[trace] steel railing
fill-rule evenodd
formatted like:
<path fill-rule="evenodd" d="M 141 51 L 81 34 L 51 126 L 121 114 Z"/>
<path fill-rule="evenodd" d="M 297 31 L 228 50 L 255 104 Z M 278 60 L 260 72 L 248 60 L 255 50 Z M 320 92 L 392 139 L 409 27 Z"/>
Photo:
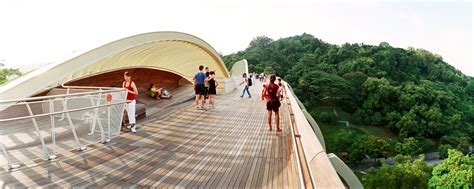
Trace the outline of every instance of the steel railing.
<path fill-rule="evenodd" d="M 334 154 L 330 152 L 327 156 L 332 166 L 339 176 L 342 178 L 349 188 L 364 188 L 360 182 L 357 177 L 345 163 L 341 160 Z M 326 149 L 324 139 L 321 131 L 317 123 L 313 117 L 309 113 L 306 109 L 301 101 L 297 97 L 294 92 L 292 88 L 289 84 L 285 82 L 286 86 L 287 92 L 291 93 L 293 97 L 297 103 L 299 108 L 303 113 L 306 120 L 309 124 L 324 150 Z M 310 176 L 313 177 L 313 176 L 310 170 Z M 313 180 L 315 178 L 310 178 Z"/>
<path fill-rule="evenodd" d="M 80 151 L 87 149 L 81 143 L 81 139 L 88 136 L 93 139 L 97 136 L 100 142 L 108 142 L 114 137 L 119 136 L 122 122 L 122 117 L 126 100 L 126 92 L 123 88 L 100 87 L 66 86 L 62 85 L 62 89 L 57 88 L 51 89 L 60 94 L 55 95 L 6 100 L 0 101 L 0 145 L 4 160 L 9 169 L 17 168 L 21 162 L 11 155 L 8 149 L 19 149 L 23 146 L 32 147 L 40 146 L 43 159 L 48 160 L 56 159 L 57 142 L 56 135 L 60 132 L 63 141 L 72 139 L 77 149 Z M 77 130 L 82 131 L 89 130 L 88 135 L 80 135 Z M 72 137 L 65 134 L 70 131 Z M 17 136 L 25 136 L 23 139 Z M 49 144 L 45 139 L 50 140 Z"/>

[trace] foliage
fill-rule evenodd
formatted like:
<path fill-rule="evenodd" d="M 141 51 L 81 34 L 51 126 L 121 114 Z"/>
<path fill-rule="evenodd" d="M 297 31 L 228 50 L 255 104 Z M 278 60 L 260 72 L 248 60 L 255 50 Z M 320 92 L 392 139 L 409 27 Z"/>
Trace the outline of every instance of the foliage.
<path fill-rule="evenodd" d="M 0 84 L 2 84 L 8 81 L 8 77 L 13 75 L 20 76 L 21 76 L 21 72 L 17 69 L 0 69 Z"/>
<path fill-rule="evenodd" d="M 467 137 L 460 137 L 459 140 L 458 146 L 456 148 L 457 150 L 463 152 L 461 153 L 467 154 L 469 151 L 469 145 L 470 147 L 469 138 Z"/>
<path fill-rule="evenodd" d="M 328 144 L 328 149 L 334 149 L 337 154 L 344 152 L 348 155 L 346 161 L 353 165 L 361 164 L 366 158 L 372 158 L 392 156 L 397 153 L 411 155 L 436 149 L 436 145 L 442 145 L 437 149 L 443 153 L 452 147 L 466 152 L 474 138 L 474 78 L 467 76 L 444 61 L 442 57 L 422 49 L 411 48 L 405 49 L 393 47 L 384 41 L 378 45 L 352 44 L 332 45 L 305 33 L 301 35 L 275 40 L 262 36 L 255 38 L 245 50 L 224 57 L 225 64 L 230 69 L 233 63 L 241 59 L 247 59 L 250 72 L 264 72 L 268 74 L 275 74 L 285 79 L 293 88 L 296 94 L 310 112 L 324 106 L 331 106 L 345 111 L 351 114 L 351 125 L 371 126 L 388 129 L 397 135 L 398 141 L 385 139 L 367 134 L 357 127 L 351 126 L 334 135 L 330 140 L 336 142 Z M 399 156 L 399 162 L 393 167 L 383 165 L 380 171 L 372 170 L 365 175 L 363 183 L 368 188 L 427 188 L 431 170 L 426 165 L 422 157 L 411 163 L 403 156 Z M 430 187 L 440 183 L 446 184 L 449 179 L 459 178 L 464 182 L 466 177 L 465 172 L 457 173 L 453 170 L 465 170 L 460 168 L 443 168 L 433 170 L 433 177 L 430 181 Z M 330 122 L 331 118 L 326 113 L 314 114 L 318 121 Z M 453 160 L 445 160 L 442 165 L 446 167 L 454 163 L 445 163 Z M 466 165 L 459 162 L 455 165 Z"/>
<path fill-rule="evenodd" d="M 331 112 L 322 111 L 318 113 L 317 119 L 319 120 L 326 123 L 332 123 L 336 121 L 336 119 L 335 115 Z"/>
<path fill-rule="evenodd" d="M 379 169 L 370 168 L 365 175 L 362 175 L 360 180 L 363 184 L 365 188 L 385 188 L 389 189 L 394 188 L 427 188 L 431 170 L 429 166 L 424 162 L 424 156 L 422 155 L 412 163 L 410 163 L 411 156 L 397 156 L 398 161 L 393 167 L 389 167 L 387 164 L 383 163 Z"/>
<path fill-rule="evenodd" d="M 449 144 L 442 144 L 444 145 L 440 145 L 438 149 L 438 153 L 440 157 L 440 158 L 444 159 L 448 157 L 448 150 L 453 149 L 453 147 Z"/>
<path fill-rule="evenodd" d="M 395 152 L 399 154 L 412 156 L 421 152 L 421 149 L 418 142 L 415 138 L 411 137 L 407 138 L 405 138 L 402 143 L 398 142 L 395 146 Z"/>
<path fill-rule="evenodd" d="M 275 40 L 262 36 L 255 38 L 245 50 L 224 57 L 225 64 L 230 68 L 233 62 L 244 58 L 248 60 L 250 71 L 263 72 L 270 74 L 276 74 L 285 79 L 293 88 L 296 94 L 310 111 L 320 106 L 334 106 L 352 114 L 354 124 L 388 128 L 401 139 L 412 137 L 418 141 L 423 150 L 436 149 L 429 141 L 435 141 L 441 144 L 448 144 L 457 148 L 461 137 L 465 137 L 458 149 L 465 149 L 473 141 L 474 133 L 474 78 L 467 76 L 444 61 L 442 57 L 422 49 L 411 48 L 405 49 L 393 47 L 384 41 L 378 45 L 354 44 L 347 43 L 340 45 L 329 44 L 311 35 L 305 34 Z M 405 154 L 413 154 L 412 151 L 404 151 L 402 141 L 399 146 L 401 151 Z M 353 157 L 362 157 L 359 147 L 352 150 L 359 150 Z"/>
<path fill-rule="evenodd" d="M 448 151 L 448 158 L 438 165 L 433 168 L 432 175 L 433 175 L 429 181 L 429 187 L 432 188 L 440 187 L 449 188 L 471 188 L 473 180 L 472 181 L 473 175 L 472 168 L 474 165 L 474 156 L 469 157 L 469 155 L 463 155 L 462 152 L 453 149 Z"/>
<path fill-rule="evenodd" d="M 365 134 L 361 129 L 351 126 L 344 129 L 347 132 L 341 132 L 336 135 L 335 139 L 337 142 L 333 148 L 338 152 L 348 152 L 348 158 L 347 162 L 353 165 L 358 165 L 362 163 L 364 159 L 368 157 L 373 158 L 385 158 L 392 154 L 392 148 L 389 142 L 385 139 L 377 136 L 369 135 Z"/>

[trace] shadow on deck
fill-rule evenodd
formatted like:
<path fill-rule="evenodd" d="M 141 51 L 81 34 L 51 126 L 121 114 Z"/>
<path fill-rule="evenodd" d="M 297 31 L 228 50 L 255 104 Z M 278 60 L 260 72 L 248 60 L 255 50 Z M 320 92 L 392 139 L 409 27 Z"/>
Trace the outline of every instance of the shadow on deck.
<path fill-rule="evenodd" d="M 281 125 L 283 125 L 283 132 L 268 131 L 266 119 L 267 114 L 264 103 L 258 98 L 260 89 L 257 82 L 255 86 L 251 88 L 254 98 L 239 98 L 239 90 L 226 95 L 218 96 L 215 109 L 203 110 L 195 110 L 193 102 L 183 103 L 189 100 L 189 92 L 192 98 L 192 88 L 186 87 L 171 90 L 177 98 L 170 100 L 157 100 L 138 97 L 150 108 L 146 118 L 139 121 L 136 134 L 129 133 L 127 129 L 123 127 L 121 136 L 106 144 L 97 143 L 91 146 L 84 152 L 60 150 L 60 159 L 53 161 L 40 161 L 11 172 L 1 172 L 0 177 L 2 187 L 70 187 L 74 186 L 85 187 L 171 187 L 238 188 L 250 187 L 267 188 L 273 188 L 300 187 L 299 179 L 291 142 L 287 106 L 283 105 L 281 109 Z M 27 150 L 23 153 L 31 153 Z"/>

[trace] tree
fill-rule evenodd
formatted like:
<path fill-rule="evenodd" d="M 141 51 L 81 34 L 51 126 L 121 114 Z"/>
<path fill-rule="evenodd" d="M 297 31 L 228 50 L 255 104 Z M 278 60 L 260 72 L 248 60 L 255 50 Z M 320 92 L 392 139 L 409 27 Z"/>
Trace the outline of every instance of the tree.
<path fill-rule="evenodd" d="M 274 40 L 270 38 L 263 35 L 264 36 L 258 36 L 254 38 L 253 39 L 250 43 L 248 48 L 253 48 L 257 47 L 263 49 L 269 46 L 273 41 Z"/>
<path fill-rule="evenodd" d="M 365 143 L 367 144 L 365 144 L 367 155 L 368 155 L 372 158 L 387 158 L 390 153 L 390 149 L 391 147 L 385 139 L 383 138 L 371 135 L 369 135 L 366 140 Z"/>
<path fill-rule="evenodd" d="M 21 76 L 21 72 L 17 69 L 1 69 L 0 72 L 0 84 L 2 84 L 8 81 L 9 77 L 14 75 L 19 76 Z"/>
<path fill-rule="evenodd" d="M 470 144 L 469 139 L 468 137 L 460 137 L 459 139 L 458 146 L 455 148 L 459 151 L 465 154 L 467 154 L 469 151 Z"/>
<path fill-rule="evenodd" d="M 389 167 L 386 163 L 383 162 L 381 167 L 377 170 L 377 169 L 370 168 L 365 175 L 362 176 L 361 180 L 365 188 L 386 188 L 390 189 L 401 188 L 427 188 L 431 170 L 429 166 L 425 163 L 423 154 L 411 164 L 410 161 L 411 157 L 396 156 L 398 160 L 393 167 Z"/>
<path fill-rule="evenodd" d="M 466 93 L 472 97 L 474 97 L 474 80 L 471 79 L 468 83 L 468 84 L 465 89 Z"/>
<path fill-rule="evenodd" d="M 474 162 L 473 157 L 469 157 L 469 155 L 463 155 L 462 152 L 453 149 L 448 151 L 448 158 L 444 160 L 441 164 L 436 165 L 433 169 L 432 176 L 429 181 L 429 187 L 432 188 L 442 187 L 445 188 L 471 188 L 473 180 L 472 181 L 473 176 L 472 167 L 474 166 Z"/>
<path fill-rule="evenodd" d="M 450 149 L 454 149 L 453 148 L 451 145 L 447 144 L 443 144 L 439 146 L 438 150 L 438 154 L 439 154 L 441 159 L 444 159 L 448 157 L 448 152 Z"/>
<path fill-rule="evenodd" d="M 405 138 L 402 143 L 397 143 L 395 147 L 395 149 L 396 153 L 405 155 L 409 155 L 412 156 L 421 152 L 421 148 L 419 146 L 418 142 L 415 138 L 411 137 L 407 138 Z"/>
<path fill-rule="evenodd" d="M 224 56 L 225 63 L 228 68 L 232 67 L 233 62 L 244 58 L 248 60 L 250 71 L 276 73 L 289 83 L 293 88 L 296 94 L 310 112 L 315 112 L 321 106 L 334 106 L 348 113 L 352 123 L 388 128 L 399 138 L 415 137 L 419 141 L 419 146 L 428 151 L 433 148 L 432 141 L 437 141 L 441 138 L 440 144 L 449 144 L 457 149 L 460 137 L 467 137 L 469 142 L 463 142 L 459 149 L 467 147 L 467 143 L 474 141 L 474 78 L 467 76 L 444 61 L 442 57 L 423 49 L 413 48 L 404 49 L 395 47 L 383 42 L 376 46 L 363 44 L 355 44 L 345 43 L 341 45 L 329 44 L 311 35 L 305 34 L 274 40 L 264 36 L 256 37 L 245 50 Z M 360 147 L 351 156 L 354 161 L 358 161 L 369 152 Z M 346 149 L 350 153 L 352 149 Z"/>

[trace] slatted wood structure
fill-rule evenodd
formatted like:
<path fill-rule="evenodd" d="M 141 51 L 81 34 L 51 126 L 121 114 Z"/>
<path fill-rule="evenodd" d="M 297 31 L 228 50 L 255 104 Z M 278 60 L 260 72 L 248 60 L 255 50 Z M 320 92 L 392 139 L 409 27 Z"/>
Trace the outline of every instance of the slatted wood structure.
<path fill-rule="evenodd" d="M 284 132 L 268 131 L 265 103 L 258 98 L 260 90 L 258 83 L 251 88 L 254 98 L 240 98 L 237 90 L 229 94 L 217 97 L 217 105 L 215 109 L 205 110 L 195 110 L 192 102 L 173 106 L 149 116 L 138 125 L 138 133 L 134 134 L 130 133 L 124 128 L 121 136 L 106 144 L 94 144 L 85 152 L 71 152 L 59 151 L 60 159 L 53 161 L 40 161 L 11 172 L 4 171 L 0 173 L 0 186 L 5 187 L 90 187 L 94 188 L 111 187 L 156 187 L 219 188 L 295 188 L 301 187 L 297 166 L 291 141 L 288 107 L 283 103 L 281 110 L 281 123 Z"/>

